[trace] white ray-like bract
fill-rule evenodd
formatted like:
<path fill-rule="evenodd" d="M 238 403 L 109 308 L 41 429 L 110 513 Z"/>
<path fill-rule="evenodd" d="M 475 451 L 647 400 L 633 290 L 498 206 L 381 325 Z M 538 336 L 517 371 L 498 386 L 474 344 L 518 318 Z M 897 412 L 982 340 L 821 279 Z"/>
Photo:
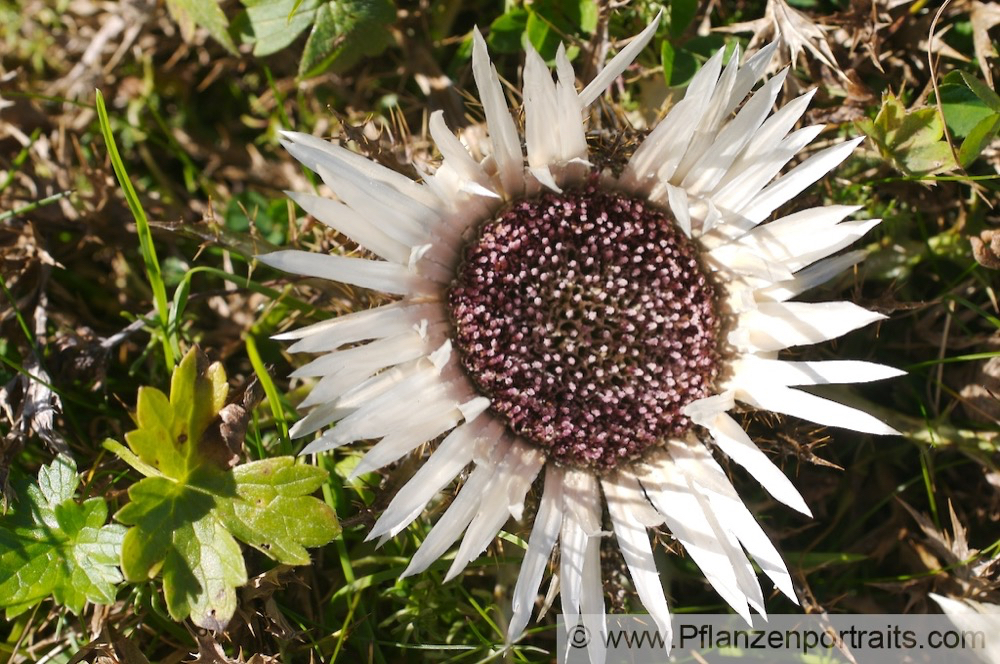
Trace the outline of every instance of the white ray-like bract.
<path fill-rule="evenodd" d="M 859 142 L 848 141 L 817 151 L 790 169 L 787 164 L 820 133 L 822 127 L 795 128 L 813 95 L 809 92 L 773 111 L 787 72 L 781 72 L 752 91 L 767 68 L 776 47 L 766 46 L 741 65 L 738 51 L 724 67 L 721 51 L 693 77 L 686 94 L 635 150 L 619 176 L 595 170 L 587 145 L 588 109 L 652 39 L 656 21 L 634 39 L 580 93 L 564 48 L 557 51 L 554 74 L 530 46 L 523 72 L 523 139 L 480 32 L 473 34 L 472 69 L 486 120 L 485 158 L 476 158 L 445 124 L 442 113 L 432 113 L 428 127 L 443 159 L 438 169 L 418 183 L 332 143 L 300 133 L 285 132 L 283 141 L 292 155 L 318 174 L 337 200 L 306 194 L 290 194 L 308 213 L 379 257 L 373 259 L 282 250 L 260 258 L 267 265 L 309 277 L 335 280 L 400 296 L 398 301 L 283 334 L 295 352 L 324 353 L 294 373 L 319 380 L 305 404 L 313 408 L 291 431 L 297 437 L 325 431 L 304 449 L 318 453 L 363 439 L 381 439 L 363 457 L 357 472 L 375 471 L 430 441 L 443 438 L 417 473 L 401 488 L 368 536 L 385 540 L 406 528 L 455 477 L 472 467 L 462 487 L 424 541 L 403 575 L 420 573 L 461 539 L 447 578 L 454 577 L 484 551 L 510 517 L 521 519 L 526 496 L 538 476 L 541 495 L 514 593 L 508 640 L 515 641 L 525 629 L 553 550 L 558 549 L 563 614 L 593 630 L 602 629 L 604 610 L 599 554 L 602 539 L 616 538 L 640 599 L 669 643 L 670 614 L 647 530 L 664 526 L 682 545 L 721 596 L 749 622 L 751 609 L 764 614 L 764 598 L 751 559 L 783 594 L 796 601 L 790 575 L 773 544 L 740 499 L 712 451 L 740 465 L 777 500 L 808 516 L 809 508 L 793 484 L 729 414 L 737 402 L 830 426 L 887 435 L 894 431 L 873 416 L 797 387 L 882 380 L 902 372 L 861 361 L 784 361 L 776 356 L 785 349 L 827 341 L 885 317 L 848 302 L 797 302 L 792 299 L 861 261 L 864 251 L 836 254 L 872 229 L 879 220 L 848 220 L 858 209 L 839 206 L 805 209 L 768 222 L 777 210 L 842 162 Z M 685 434 L 666 436 L 649 449 L 606 472 L 554 462 L 547 448 L 512 424 L 495 401 L 461 363 L 455 320 L 449 293 L 471 237 L 482 223 L 523 200 L 586 185 L 624 193 L 666 213 L 693 245 L 716 287 L 722 315 L 718 378 L 704 395 L 675 404 L 689 423 Z M 555 371 L 550 380 L 572 380 L 572 363 Z M 589 653 L 595 661 L 604 657 L 599 643 Z M 658 321 L 668 327 L 688 314 Z"/>

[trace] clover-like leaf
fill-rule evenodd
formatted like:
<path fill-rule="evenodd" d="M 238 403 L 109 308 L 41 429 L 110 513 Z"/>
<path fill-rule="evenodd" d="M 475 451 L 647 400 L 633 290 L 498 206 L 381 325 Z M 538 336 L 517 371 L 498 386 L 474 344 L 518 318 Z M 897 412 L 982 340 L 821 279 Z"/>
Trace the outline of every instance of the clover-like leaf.
<path fill-rule="evenodd" d="M 79 504 L 73 497 L 79 482 L 74 461 L 60 456 L 53 463 L 40 469 L 37 483 L 28 486 L 19 502 L 6 514 L 0 514 L 0 601 L 9 619 L 49 597 L 78 614 L 86 601 L 103 604 L 112 603 L 122 576 L 117 567 L 125 529 L 117 525 L 106 525 L 108 509 L 104 499 L 94 497 Z"/>
<path fill-rule="evenodd" d="M 221 432 L 245 430 L 224 417 L 233 406 L 225 406 L 228 388 L 221 364 L 209 365 L 203 355 L 192 349 L 174 370 L 169 398 L 156 388 L 140 387 L 136 416 L 138 429 L 125 435 L 130 451 L 113 442 L 106 445 L 147 477 L 129 488 L 130 501 L 115 517 L 130 527 L 121 548 L 121 567 L 126 579 L 135 582 L 162 576 L 167 609 L 176 621 L 190 617 L 195 624 L 211 630 L 223 630 L 236 609 L 236 588 L 247 582 L 247 572 L 238 539 L 285 564 L 308 564 L 306 548 L 325 544 L 340 532 L 333 509 L 311 495 L 326 481 L 327 471 L 297 463 L 293 457 L 281 457 L 234 466 L 233 443 Z"/>

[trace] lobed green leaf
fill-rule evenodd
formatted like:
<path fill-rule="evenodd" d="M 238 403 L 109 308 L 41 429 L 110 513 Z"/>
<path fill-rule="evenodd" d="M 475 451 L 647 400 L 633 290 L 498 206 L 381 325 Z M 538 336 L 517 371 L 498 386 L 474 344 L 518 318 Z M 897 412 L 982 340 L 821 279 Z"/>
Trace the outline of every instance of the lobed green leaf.
<path fill-rule="evenodd" d="M 0 605 L 5 607 L 7 618 L 13 617 L 50 597 L 78 615 L 87 601 L 102 604 L 113 603 L 122 575 L 118 567 L 125 527 L 105 524 L 109 512 L 102 498 L 91 498 L 80 504 L 73 499 L 79 482 L 74 461 L 60 456 L 53 463 L 41 469 L 36 483 L 26 488 L 24 500 L 7 513 L 0 515 Z"/>
<path fill-rule="evenodd" d="M 129 527 L 122 543 L 120 557 L 125 578 L 135 583 L 162 576 L 167 610 L 176 621 L 189 618 L 201 628 L 223 630 L 236 609 L 236 588 L 247 582 L 247 572 L 238 539 L 287 564 L 308 564 L 307 547 L 324 545 L 340 532 L 334 512 L 324 503 L 311 495 L 324 484 L 328 475 L 324 469 L 297 464 L 292 457 L 268 459 L 229 468 L 234 453 L 228 445 L 244 443 L 224 439 L 221 412 L 230 413 L 235 406 L 225 406 L 229 388 L 221 364 L 212 365 L 195 349 L 183 358 L 172 375 L 170 398 L 154 388 L 140 388 L 136 415 L 137 429 L 125 435 L 130 448 L 145 469 L 154 468 L 161 474 L 148 476 L 129 488 L 130 502 L 116 514 L 116 519 Z M 131 457 L 113 445 L 107 447 L 129 462 Z"/>

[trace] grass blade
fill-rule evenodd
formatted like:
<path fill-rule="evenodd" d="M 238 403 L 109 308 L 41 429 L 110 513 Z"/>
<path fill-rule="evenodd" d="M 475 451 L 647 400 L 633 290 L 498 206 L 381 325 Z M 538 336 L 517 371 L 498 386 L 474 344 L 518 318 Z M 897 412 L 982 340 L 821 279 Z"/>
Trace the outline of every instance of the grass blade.
<path fill-rule="evenodd" d="M 130 210 L 135 220 L 140 243 L 140 248 L 149 282 L 154 295 L 155 305 L 161 327 L 161 338 L 168 370 L 172 370 L 180 351 L 176 336 L 168 331 L 169 307 L 165 287 L 148 220 L 130 180 L 117 148 L 110 124 L 102 93 L 96 90 L 96 106 L 101 130 L 115 174 Z"/>

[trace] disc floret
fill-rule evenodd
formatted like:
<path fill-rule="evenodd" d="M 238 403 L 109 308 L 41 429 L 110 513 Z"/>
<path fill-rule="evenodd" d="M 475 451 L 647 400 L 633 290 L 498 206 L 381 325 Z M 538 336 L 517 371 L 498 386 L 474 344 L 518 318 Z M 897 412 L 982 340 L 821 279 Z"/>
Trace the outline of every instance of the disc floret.
<path fill-rule="evenodd" d="M 464 369 L 476 387 L 492 400 L 492 409 L 514 433 L 539 446 L 557 463 L 603 471 L 640 456 L 643 451 L 672 437 L 683 436 L 692 426 L 681 410 L 692 401 L 709 395 L 718 370 L 718 317 L 715 288 L 700 260 L 696 244 L 684 235 L 669 214 L 647 201 L 593 185 L 516 201 L 481 226 L 466 247 L 448 296 L 454 339 Z"/>

